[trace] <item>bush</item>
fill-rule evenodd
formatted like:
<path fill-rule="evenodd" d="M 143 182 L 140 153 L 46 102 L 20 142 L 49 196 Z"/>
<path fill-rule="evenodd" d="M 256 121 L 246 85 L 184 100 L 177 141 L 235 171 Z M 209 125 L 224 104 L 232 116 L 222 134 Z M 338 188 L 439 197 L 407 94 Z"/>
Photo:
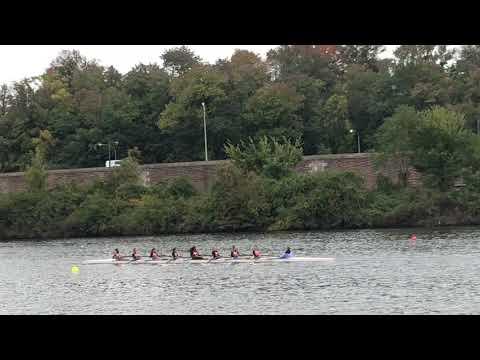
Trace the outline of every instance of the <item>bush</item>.
<path fill-rule="evenodd" d="M 74 234 L 91 235 L 96 236 L 109 234 L 108 230 L 111 225 L 111 221 L 116 214 L 115 210 L 116 208 L 115 200 L 105 196 L 100 192 L 96 192 L 89 195 L 86 198 L 65 221 L 65 227 L 66 231 Z"/>
<path fill-rule="evenodd" d="M 265 180 L 253 172 L 244 173 L 239 169 L 231 165 L 227 165 L 220 169 L 218 173 L 216 182 L 212 188 L 210 194 L 210 210 L 214 216 L 214 225 L 221 230 L 236 230 L 253 228 L 267 224 L 271 209 L 265 185 Z"/>
<path fill-rule="evenodd" d="M 192 197 L 198 194 L 197 190 L 196 190 L 188 179 L 184 177 L 180 177 L 166 184 L 165 191 L 166 196 L 171 196 L 176 199 L 187 199 Z"/>
<path fill-rule="evenodd" d="M 158 234 L 175 232 L 182 225 L 185 212 L 185 205 L 183 201 L 169 197 L 159 198 L 153 195 L 144 195 L 135 205 L 133 208 L 122 214 L 117 217 L 114 222 L 119 228 L 123 230 L 122 232 L 138 234 Z"/>
<path fill-rule="evenodd" d="M 279 139 L 272 137 L 263 136 L 257 143 L 251 137 L 246 143 L 242 141 L 240 145 L 235 146 L 231 144 L 225 145 L 225 151 L 228 156 L 236 167 L 245 173 L 252 172 L 267 177 L 278 179 L 291 173 L 292 168 L 302 160 L 303 151 L 302 144 L 298 138 L 293 144 L 285 137 Z"/>
<path fill-rule="evenodd" d="M 349 227 L 357 227 L 363 224 L 363 215 L 366 205 L 367 193 L 362 179 L 351 173 L 322 173 L 317 175 L 293 175 L 279 182 L 276 186 L 273 194 L 275 214 L 275 222 L 270 228 L 276 230 L 299 229 L 328 229 L 338 227 L 342 228 Z"/>

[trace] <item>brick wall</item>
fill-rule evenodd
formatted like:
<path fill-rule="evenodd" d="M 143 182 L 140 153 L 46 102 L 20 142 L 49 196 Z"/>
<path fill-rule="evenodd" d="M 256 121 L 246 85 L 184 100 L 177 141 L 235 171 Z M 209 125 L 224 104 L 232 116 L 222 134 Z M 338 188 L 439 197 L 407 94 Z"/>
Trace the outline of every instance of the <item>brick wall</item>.
<path fill-rule="evenodd" d="M 194 186 L 201 191 L 206 190 L 214 181 L 217 168 L 229 161 L 211 161 L 207 162 L 193 162 L 158 164 L 151 164 L 142 166 L 142 175 L 146 184 L 154 184 L 182 176 L 189 178 Z M 367 186 L 371 188 L 375 186 L 377 176 L 377 172 L 374 166 L 372 154 L 366 153 L 362 154 L 346 154 L 306 156 L 302 162 L 295 169 L 300 172 L 313 172 L 334 170 L 339 171 L 351 171 L 361 176 L 365 179 Z M 104 178 L 110 174 L 113 169 L 105 168 L 89 168 L 85 169 L 55 170 L 48 171 L 48 184 L 50 188 L 59 184 L 68 183 L 87 184 L 98 178 Z M 25 189 L 24 173 L 0 174 L 0 193 L 18 192 Z M 382 172 L 393 179 L 396 175 L 396 169 L 388 169 Z M 409 181 L 413 184 L 417 182 L 418 174 L 413 172 Z"/>

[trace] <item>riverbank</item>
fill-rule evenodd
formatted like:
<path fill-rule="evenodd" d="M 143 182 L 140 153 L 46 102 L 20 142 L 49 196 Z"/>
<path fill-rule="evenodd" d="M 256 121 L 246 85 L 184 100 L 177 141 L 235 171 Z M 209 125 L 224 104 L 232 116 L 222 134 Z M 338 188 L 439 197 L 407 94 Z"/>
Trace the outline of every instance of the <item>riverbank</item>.
<path fill-rule="evenodd" d="M 219 173 L 217 181 L 209 192 L 199 192 L 185 179 L 178 179 L 172 182 L 149 187 L 122 182 L 118 176 L 86 186 L 66 185 L 47 191 L 31 191 L 0 196 L 0 240 L 25 239 L 124 236 L 153 236 L 173 234 L 212 234 L 219 233 L 297 231 L 394 228 L 480 225 L 479 194 L 473 189 L 466 187 L 459 191 L 437 192 L 423 188 L 400 187 L 383 179 L 374 190 L 368 190 L 361 178 L 351 173 L 292 174 L 277 180 L 259 176 L 253 173 L 244 174 L 232 166 L 223 168 Z"/>

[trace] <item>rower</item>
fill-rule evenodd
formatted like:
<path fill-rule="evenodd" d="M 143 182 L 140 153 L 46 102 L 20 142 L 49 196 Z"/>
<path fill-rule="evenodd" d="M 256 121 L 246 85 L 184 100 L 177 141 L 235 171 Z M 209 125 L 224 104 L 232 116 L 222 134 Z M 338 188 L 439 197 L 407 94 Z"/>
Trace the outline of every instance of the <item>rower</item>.
<path fill-rule="evenodd" d="M 190 255 L 192 260 L 203 260 L 203 257 L 201 257 L 198 251 L 195 246 L 190 249 Z"/>
<path fill-rule="evenodd" d="M 259 259 L 261 256 L 261 254 L 259 250 L 255 248 L 253 250 L 253 255 L 255 259 Z"/>
<path fill-rule="evenodd" d="M 138 253 L 136 248 L 134 248 L 133 251 L 132 256 L 133 260 L 140 260 L 141 258 L 141 257 Z"/>
<path fill-rule="evenodd" d="M 240 254 L 238 250 L 235 246 L 232 247 L 231 256 L 233 258 L 237 258 L 241 255 Z"/>
<path fill-rule="evenodd" d="M 154 248 L 153 248 L 150 253 L 150 258 L 153 260 L 158 260 L 160 258 L 158 253 L 156 249 Z"/>
<path fill-rule="evenodd" d="M 172 256 L 173 260 L 175 260 L 180 257 L 178 253 L 176 248 L 173 248 L 172 252 Z"/>
<path fill-rule="evenodd" d="M 121 259 L 122 261 L 122 255 L 121 257 L 120 253 L 118 249 L 115 249 L 113 254 L 112 259 L 120 261 Z"/>
<path fill-rule="evenodd" d="M 215 259 L 215 260 L 220 258 L 221 257 L 218 250 L 217 249 L 213 249 L 212 252 L 212 258 Z"/>
<path fill-rule="evenodd" d="M 291 247 L 287 247 L 287 250 L 285 252 L 280 258 L 285 259 L 289 258 L 294 257 L 294 255 L 290 248 Z"/>

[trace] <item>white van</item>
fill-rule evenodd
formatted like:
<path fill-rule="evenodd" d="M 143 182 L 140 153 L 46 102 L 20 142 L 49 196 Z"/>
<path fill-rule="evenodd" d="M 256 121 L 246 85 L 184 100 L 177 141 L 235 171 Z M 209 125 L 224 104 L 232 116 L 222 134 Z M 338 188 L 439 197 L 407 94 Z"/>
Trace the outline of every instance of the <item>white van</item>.
<path fill-rule="evenodd" d="M 105 167 L 120 167 L 121 165 L 121 161 L 123 160 L 109 160 L 111 161 L 106 161 L 106 163 Z"/>

